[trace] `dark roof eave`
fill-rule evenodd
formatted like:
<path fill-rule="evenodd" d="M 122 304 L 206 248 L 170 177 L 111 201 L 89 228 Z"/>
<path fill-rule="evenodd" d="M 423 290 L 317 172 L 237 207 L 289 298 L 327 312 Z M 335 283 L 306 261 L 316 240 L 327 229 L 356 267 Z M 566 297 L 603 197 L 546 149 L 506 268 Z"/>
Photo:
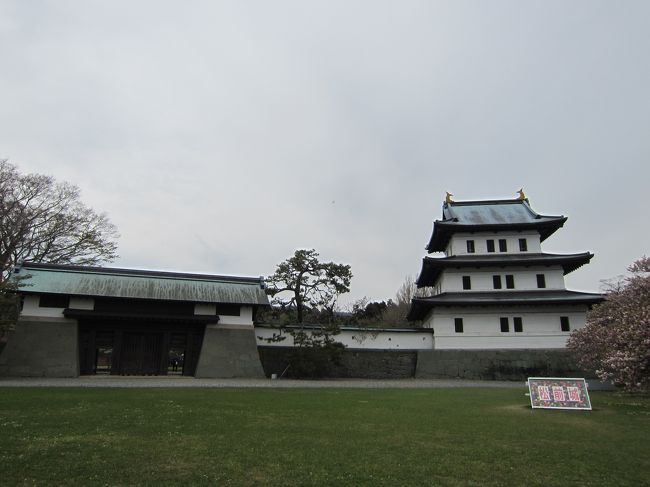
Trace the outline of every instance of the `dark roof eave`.
<path fill-rule="evenodd" d="M 582 304 L 591 306 L 600 303 L 605 299 L 602 294 L 598 294 L 571 292 L 567 291 L 570 295 L 551 296 L 538 298 L 522 295 L 515 297 L 504 298 L 497 296 L 504 293 L 498 291 L 494 293 L 493 299 L 482 299 L 472 298 L 470 293 L 466 293 L 468 296 L 461 299 L 445 299 L 448 295 L 438 295 L 441 299 L 435 300 L 436 296 L 428 298 L 413 298 L 407 317 L 408 321 L 422 320 L 430 310 L 439 307 L 470 306 L 493 306 L 538 305 L 561 305 L 563 304 L 574 305 Z"/>
<path fill-rule="evenodd" d="M 130 321 L 145 321 L 168 322 L 175 322 L 215 324 L 219 322 L 219 315 L 155 315 L 113 312 L 98 312 L 91 310 L 81 310 L 66 308 L 63 312 L 64 316 L 70 318 L 90 320 L 107 320 Z"/>
<path fill-rule="evenodd" d="M 437 251 L 444 251 L 450 238 L 454 233 L 465 232 L 497 231 L 512 230 L 523 230 L 534 229 L 539 231 L 541 241 L 543 241 L 564 225 L 568 218 L 563 216 L 561 217 L 553 217 L 540 221 L 516 223 L 488 224 L 463 224 L 452 221 L 436 220 L 434 223 L 434 229 L 429 242 L 425 249 L 430 253 Z"/>
<path fill-rule="evenodd" d="M 482 255 L 475 255 L 433 258 L 424 256 L 421 271 L 416 281 L 417 287 L 433 286 L 443 269 L 448 268 L 489 267 L 526 267 L 538 265 L 562 265 L 564 275 L 571 273 L 583 265 L 587 264 L 595 256 L 591 252 L 587 252 L 579 254 L 558 255 L 552 254 L 497 254 L 488 256 Z"/>

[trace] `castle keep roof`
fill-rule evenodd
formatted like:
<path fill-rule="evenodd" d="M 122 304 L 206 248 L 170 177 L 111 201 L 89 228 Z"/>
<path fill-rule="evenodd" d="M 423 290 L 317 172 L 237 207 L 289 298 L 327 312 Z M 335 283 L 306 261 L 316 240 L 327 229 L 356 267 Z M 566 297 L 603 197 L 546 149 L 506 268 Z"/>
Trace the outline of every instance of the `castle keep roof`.
<path fill-rule="evenodd" d="M 539 232 L 542 242 L 565 224 L 567 218 L 563 216 L 540 215 L 530 208 L 528 200 L 512 199 L 502 200 L 447 202 L 443 204 L 443 219 L 435 221 L 432 235 L 426 248 L 429 253 L 437 251 L 444 251 L 452 235 L 459 232 L 501 231 L 512 230 L 535 230 Z"/>

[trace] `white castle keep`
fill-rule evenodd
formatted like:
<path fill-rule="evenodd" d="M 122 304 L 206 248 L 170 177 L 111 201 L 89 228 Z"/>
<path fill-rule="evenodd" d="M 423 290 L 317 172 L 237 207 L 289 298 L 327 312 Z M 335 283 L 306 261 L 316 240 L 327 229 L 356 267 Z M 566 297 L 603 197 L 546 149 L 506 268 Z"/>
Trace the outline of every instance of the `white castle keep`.
<path fill-rule="evenodd" d="M 590 261 L 594 254 L 588 252 L 573 254 L 552 254 L 543 252 L 541 244 L 566 223 L 567 217 L 542 215 L 533 210 L 522 190 L 518 199 L 454 202 L 449 193 L 442 209 L 442 219 L 435 221 L 432 235 L 426 249 L 428 253 L 445 252 L 443 257 L 424 257 L 416 285 L 427 290 L 425 296 L 414 298 L 408 315 L 409 320 L 420 320 L 423 326 L 434 329 L 434 349 L 446 350 L 543 349 L 564 349 L 570 331 L 585 326 L 586 310 L 603 299 L 600 294 L 571 291 L 566 289 L 564 276 Z"/>

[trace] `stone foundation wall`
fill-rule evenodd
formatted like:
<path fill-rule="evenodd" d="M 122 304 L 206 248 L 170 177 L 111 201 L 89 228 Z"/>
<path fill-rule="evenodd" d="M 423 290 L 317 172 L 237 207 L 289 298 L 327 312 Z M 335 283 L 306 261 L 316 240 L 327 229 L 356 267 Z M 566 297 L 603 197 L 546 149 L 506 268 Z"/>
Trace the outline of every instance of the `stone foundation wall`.
<path fill-rule="evenodd" d="M 550 377 L 587 377 L 587 375 L 576 366 L 568 352 L 564 350 L 544 350 L 522 349 L 520 350 L 441 350 L 419 351 L 415 374 L 415 378 L 451 378 L 501 380 L 524 380 L 529 377 L 541 376 Z"/>
<path fill-rule="evenodd" d="M 524 380 L 530 377 L 536 376 L 555 377 L 592 377 L 576 366 L 569 354 L 564 350 L 462 350 L 400 351 L 370 350 L 354 350 L 346 349 L 341 352 L 339 364 L 324 361 L 322 357 L 314 356 L 313 361 L 319 366 L 318 377 L 338 378 L 399 379 L 403 378 L 444 379 Z M 258 347 L 265 375 L 269 377 L 273 374 L 280 376 L 285 370 L 295 352 L 292 347 Z M 286 377 L 297 377 L 290 366 L 284 375 Z M 303 358 L 309 360 L 309 350 Z"/>
<path fill-rule="evenodd" d="M 35 377 L 75 377 L 79 375 L 78 350 L 78 328 L 76 320 L 64 319 L 43 319 L 34 318 L 27 320 L 20 320 L 0 355 L 0 376 Z"/>
<path fill-rule="evenodd" d="M 392 379 L 411 378 L 415 375 L 417 356 L 417 351 L 354 350 L 346 349 L 341 351 L 339 363 L 324 362 L 321 357 L 314 357 L 315 363 L 319 364 L 318 376 L 326 378 L 351 378 Z M 287 367 L 296 349 L 289 347 L 259 347 L 259 352 L 265 374 L 268 378 L 273 374 L 281 375 Z M 296 377 L 294 370 L 289 367 L 283 377 Z M 306 351 L 305 359 L 309 359 L 310 351 Z"/>
<path fill-rule="evenodd" d="M 195 377 L 200 378 L 263 378 L 264 374 L 257 348 L 255 335 L 253 327 L 234 326 L 230 327 L 220 326 L 213 327 L 209 325 L 206 328 L 201 351 L 198 362 Z"/>

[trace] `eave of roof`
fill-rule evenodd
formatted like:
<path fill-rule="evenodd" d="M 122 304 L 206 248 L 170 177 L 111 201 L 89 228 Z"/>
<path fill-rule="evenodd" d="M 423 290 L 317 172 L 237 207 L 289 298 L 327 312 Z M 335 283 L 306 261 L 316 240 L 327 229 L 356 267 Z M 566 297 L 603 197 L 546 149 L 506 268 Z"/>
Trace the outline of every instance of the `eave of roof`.
<path fill-rule="evenodd" d="M 542 242 L 565 224 L 567 217 L 561 216 L 541 215 L 532 210 L 527 200 L 510 199 L 504 200 L 468 201 L 445 203 L 443 207 L 443 220 L 435 220 L 432 234 L 426 249 L 429 253 L 437 251 L 444 251 L 452 235 L 457 232 L 516 231 L 535 230 L 539 232 Z M 473 213 L 468 213 L 472 216 L 465 215 L 463 211 L 455 211 L 468 207 L 474 207 Z M 496 209 L 501 209 L 501 215 Z"/>
<path fill-rule="evenodd" d="M 543 290 L 538 291 L 503 291 L 444 293 L 426 298 L 413 298 L 407 317 L 407 321 L 422 320 L 430 310 L 437 307 L 464 306 L 498 306 L 521 305 L 543 305 L 580 304 L 593 305 L 602 302 L 604 298 L 603 294 L 581 292 L 565 290 Z"/>
<path fill-rule="evenodd" d="M 481 255 L 473 254 L 460 256 L 442 257 L 424 257 L 420 274 L 416 282 L 418 287 L 433 286 L 444 269 L 452 268 L 485 267 L 521 267 L 561 265 L 565 275 L 588 263 L 594 255 L 589 252 L 576 254 L 555 254 L 541 253 L 497 254 Z"/>
<path fill-rule="evenodd" d="M 65 317 L 88 320 L 104 320 L 138 322 L 167 322 L 193 324 L 217 324 L 219 321 L 219 316 L 193 315 L 161 315 L 139 314 L 116 312 L 98 312 L 90 310 L 64 309 L 63 313 Z"/>
<path fill-rule="evenodd" d="M 73 296 L 108 297 L 213 303 L 221 303 L 268 306 L 269 302 L 265 292 L 263 278 L 180 273 L 129 269 L 122 269 L 45 264 L 24 263 L 13 275 L 26 277 L 19 292 L 26 294 L 64 294 Z"/>

